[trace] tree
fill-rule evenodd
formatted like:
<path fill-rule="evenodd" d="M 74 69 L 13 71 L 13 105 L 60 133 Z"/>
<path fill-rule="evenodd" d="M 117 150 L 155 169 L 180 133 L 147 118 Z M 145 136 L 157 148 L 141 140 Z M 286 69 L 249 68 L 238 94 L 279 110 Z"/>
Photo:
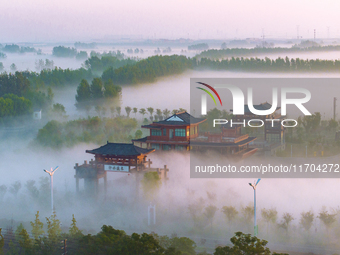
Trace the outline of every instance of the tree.
<path fill-rule="evenodd" d="M 15 72 L 17 69 L 16 65 L 13 63 L 10 65 L 10 70 L 13 72 Z"/>
<path fill-rule="evenodd" d="M 131 107 L 127 106 L 126 105 L 125 109 L 127 116 L 128 118 L 132 109 Z"/>
<path fill-rule="evenodd" d="M 12 193 L 16 198 L 19 191 L 21 188 L 21 182 L 19 181 L 15 181 L 17 182 L 13 183 L 9 189 L 10 193 Z"/>
<path fill-rule="evenodd" d="M 20 238 L 19 239 L 19 244 L 21 248 L 25 251 L 25 254 L 30 255 L 36 254 L 35 253 L 33 247 L 33 243 L 28 234 L 26 230 L 26 229 L 23 228 L 19 234 Z"/>
<path fill-rule="evenodd" d="M 261 255 L 270 255 L 270 251 L 269 248 L 265 247 L 266 246 L 268 242 L 266 240 L 262 240 L 256 237 L 249 234 L 245 234 L 241 232 L 236 232 L 235 235 L 230 240 L 233 245 L 233 247 L 229 247 L 229 246 L 222 247 L 220 246 L 215 249 L 214 255 Z"/>
<path fill-rule="evenodd" d="M 40 60 L 36 60 L 35 63 L 35 68 L 37 72 L 39 72 L 45 68 L 45 63 L 43 59 L 38 59 Z"/>
<path fill-rule="evenodd" d="M 159 189 L 161 184 L 161 180 L 158 173 L 156 172 L 148 172 L 146 173 L 145 173 L 143 178 L 141 182 L 142 186 L 143 192 L 145 196 L 148 200 L 152 200 L 157 193 Z"/>
<path fill-rule="evenodd" d="M 59 237 L 61 233 L 60 221 L 57 218 L 55 210 L 52 215 L 48 218 L 49 217 L 46 217 L 47 225 L 47 232 L 49 240 L 53 242 L 56 241 L 57 241 L 57 237 Z"/>
<path fill-rule="evenodd" d="M 111 79 L 107 81 L 106 81 L 104 85 L 104 94 L 105 98 L 113 98 L 119 96 L 121 92 L 121 87 L 117 85 L 114 85 L 114 84 Z"/>
<path fill-rule="evenodd" d="M 90 102 L 91 98 L 91 91 L 89 83 L 84 79 L 82 79 L 77 89 L 76 102 L 77 100 L 77 106 L 83 107 Z"/>
<path fill-rule="evenodd" d="M 74 214 L 72 214 L 72 220 L 71 227 L 69 229 L 69 235 L 72 237 L 80 237 L 82 235 L 82 231 L 80 231 L 76 224 L 76 220 L 74 216 Z"/>
<path fill-rule="evenodd" d="M 4 254 L 3 252 L 4 242 L 5 244 L 4 239 L 4 238 L 1 232 L 2 230 L 2 228 L 0 228 L 0 255 Z"/>
<path fill-rule="evenodd" d="M 32 231 L 33 237 L 37 240 L 40 236 L 44 234 L 43 225 L 44 224 L 40 221 L 39 216 L 39 212 L 38 210 L 35 216 L 35 221 L 33 222 L 31 221 L 30 223 L 32 227 Z"/>
<path fill-rule="evenodd" d="M 300 224 L 305 230 L 309 232 L 309 231 L 312 226 L 314 219 L 314 213 L 311 211 L 307 211 L 309 212 L 303 212 L 301 213 Z"/>
<path fill-rule="evenodd" d="M 179 112 L 179 110 L 175 109 L 173 110 L 172 110 L 171 114 L 172 112 L 172 116 L 173 115 Z"/>
<path fill-rule="evenodd" d="M 200 214 L 201 214 L 204 207 L 205 202 L 203 198 L 201 196 L 201 198 L 194 202 L 188 205 L 188 211 L 190 215 L 193 220 L 194 226 L 197 227 L 199 222 L 200 222 Z M 200 225 L 199 227 L 201 227 Z"/>
<path fill-rule="evenodd" d="M 66 113 L 65 107 L 61 104 L 59 103 L 55 103 L 57 104 L 53 104 L 52 111 L 55 114 L 60 117 L 64 116 Z"/>
<path fill-rule="evenodd" d="M 326 228 L 327 232 L 328 232 L 329 229 L 333 224 L 336 220 L 335 215 L 336 217 L 336 214 L 332 214 L 328 213 L 324 208 L 319 214 L 318 218 L 322 221 Z"/>
<path fill-rule="evenodd" d="M 243 208 L 242 209 L 242 213 L 245 221 L 244 222 L 248 227 L 249 229 L 251 222 L 252 224 L 252 221 L 254 213 L 254 207 L 250 205 L 247 206 Z"/>
<path fill-rule="evenodd" d="M 286 232 L 287 237 L 288 235 L 288 231 L 290 222 L 295 219 L 293 217 L 290 213 L 285 213 L 283 216 L 283 220 L 279 225 L 279 227 L 283 228 Z"/>
<path fill-rule="evenodd" d="M 142 107 L 139 111 L 139 113 L 143 115 L 143 119 L 145 114 L 146 114 L 146 110 L 143 108 Z"/>
<path fill-rule="evenodd" d="M 164 117 L 167 118 L 168 118 L 170 114 L 170 110 L 166 109 L 164 109 L 163 112 Z"/>
<path fill-rule="evenodd" d="M 138 111 L 138 110 L 135 106 L 133 109 L 133 112 L 135 115 L 136 118 L 136 115 Z"/>
<path fill-rule="evenodd" d="M 122 115 L 121 114 L 121 107 L 119 106 L 117 106 L 116 109 L 118 116 Z"/>
<path fill-rule="evenodd" d="M 277 212 L 275 208 L 269 209 L 265 209 L 264 207 L 261 211 L 261 215 L 265 222 L 266 222 L 267 228 L 267 236 L 268 234 L 268 230 L 270 223 L 275 223 L 277 218 Z"/>
<path fill-rule="evenodd" d="M 156 115 L 160 121 L 161 120 L 163 119 L 162 110 L 160 109 L 156 109 L 156 114 L 158 115 Z"/>
<path fill-rule="evenodd" d="M 17 227 L 15 231 L 15 240 L 17 243 L 20 238 L 20 234 L 22 230 L 23 228 L 24 230 L 24 227 L 22 223 L 20 223 Z"/>
<path fill-rule="evenodd" d="M 232 222 L 233 222 L 236 217 L 238 213 L 238 212 L 234 206 L 224 206 L 222 209 L 222 211 L 225 215 L 229 223 L 230 226 Z"/>
<path fill-rule="evenodd" d="M 86 51 L 81 51 L 76 54 L 76 59 L 79 60 L 83 60 L 88 58 L 88 55 Z"/>
<path fill-rule="evenodd" d="M 211 228 L 212 228 L 213 221 L 215 214 L 218 209 L 216 206 L 210 205 L 206 207 L 205 210 L 204 214 L 210 224 Z"/>
<path fill-rule="evenodd" d="M 140 139 L 141 138 L 143 134 L 141 130 L 137 130 L 135 133 L 135 139 Z"/>
<path fill-rule="evenodd" d="M 332 118 L 332 119 L 328 121 L 328 129 L 332 130 L 336 130 L 336 128 L 337 128 L 339 123 L 335 120 Z"/>
<path fill-rule="evenodd" d="M 67 47 L 61 46 L 56 46 L 58 47 L 54 47 L 52 53 L 54 56 L 61 57 L 67 57 L 72 58 L 76 56 L 77 52 L 78 51 L 74 48 Z"/>
<path fill-rule="evenodd" d="M 217 201 L 216 200 L 216 193 L 207 191 L 206 194 L 207 192 L 208 201 L 213 202 Z"/>
<path fill-rule="evenodd" d="M 195 255 L 196 253 L 195 248 L 196 250 L 196 243 L 192 240 L 186 237 L 174 237 L 170 239 L 170 248 L 172 247 L 176 252 L 176 250 L 181 252 L 180 254 L 191 255 Z M 178 254 L 179 253 L 172 253 L 174 254 Z M 169 254 L 171 253 L 166 253 Z"/>
<path fill-rule="evenodd" d="M 91 83 L 91 88 L 90 86 L 92 99 L 96 99 L 95 100 L 103 98 L 103 86 L 101 78 L 94 78 Z"/>
<path fill-rule="evenodd" d="M 306 131 L 308 133 L 312 131 L 314 131 L 319 127 L 321 120 L 321 116 L 320 112 L 315 112 L 315 113 L 309 116 L 304 116 L 301 120 L 301 116 L 299 119 L 300 119 L 302 124 Z"/>
<path fill-rule="evenodd" d="M 4 66 L 2 62 L 0 62 L 0 71 L 1 73 L 4 69 Z"/>
<path fill-rule="evenodd" d="M 154 109 L 152 107 L 148 107 L 147 110 L 149 113 L 151 118 L 153 115 Z"/>

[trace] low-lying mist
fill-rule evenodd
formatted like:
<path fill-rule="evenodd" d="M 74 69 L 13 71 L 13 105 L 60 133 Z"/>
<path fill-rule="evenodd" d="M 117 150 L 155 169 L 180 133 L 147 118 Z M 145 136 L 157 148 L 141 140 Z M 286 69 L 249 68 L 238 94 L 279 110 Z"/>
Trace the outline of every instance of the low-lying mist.
<path fill-rule="evenodd" d="M 247 184 L 255 180 L 250 178 L 234 179 L 191 179 L 189 169 L 190 157 L 198 157 L 194 154 L 176 152 L 154 153 L 148 157 L 153 161 L 152 167 L 162 167 L 167 164 L 169 170 L 169 180 L 163 181 L 161 187 L 151 196 L 145 197 L 142 185 L 137 193 L 136 177 L 132 174 L 108 173 L 108 194 L 104 196 L 103 180 L 100 180 L 99 195 L 85 193 L 83 181 L 80 182 L 80 194 L 75 193 L 74 165 L 93 158 L 92 155 L 86 154 L 85 150 L 99 147 L 92 144 L 84 144 L 58 151 L 51 149 L 31 149 L 27 142 L 12 139 L 1 145 L 0 159 L 2 163 L 0 185 L 6 185 L 7 190 L 1 200 L 0 218 L 4 228 L 10 226 L 10 219 L 14 220 L 14 229 L 18 222 L 24 222 L 30 232 L 29 222 L 34 219 L 34 214 L 39 210 L 42 219 L 51 215 L 49 185 L 49 177 L 43 170 L 60 166 L 54 176 L 55 210 L 66 232 L 74 213 L 80 228 L 86 231 L 97 232 L 103 224 L 128 231 L 147 232 L 153 231 L 163 234 L 174 234 L 199 238 L 210 238 L 225 242 L 238 230 L 249 233 L 253 232 L 253 213 L 249 212 L 253 207 L 253 189 Z M 332 239 L 324 238 L 327 233 L 339 233 L 339 216 L 335 216 L 337 221 L 327 228 L 317 216 L 323 209 L 332 214 L 338 213 L 339 205 L 337 194 L 339 179 L 267 179 L 263 178 L 257 189 L 257 216 L 259 227 L 259 237 L 278 243 L 297 243 L 302 245 L 313 241 L 319 245 L 333 243 Z M 309 231 L 304 230 L 300 225 L 301 213 L 310 211 L 314 214 L 314 220 Z M 156 204 L 157 224 L 151 227 L 147 225 L 147 206 L 151 203 Z M 265 221 L 261 213 L 263 209 L 277 211 L 276 217 L 270 222 Z M 238 213 L 232 221 L 228 220 L 224 211 L 225 206 L 234 207 Z M 293 218 L 287 229 L 278 226 L 283 223 L 283 215 L 288 212 Z M 11 188 L 17 180 L 22 184 L 16 196 Z M 249 162 L 266 162 L 265 158 L 253 157 Z M 219 159 L 221 155 L 210 156 Z"/>

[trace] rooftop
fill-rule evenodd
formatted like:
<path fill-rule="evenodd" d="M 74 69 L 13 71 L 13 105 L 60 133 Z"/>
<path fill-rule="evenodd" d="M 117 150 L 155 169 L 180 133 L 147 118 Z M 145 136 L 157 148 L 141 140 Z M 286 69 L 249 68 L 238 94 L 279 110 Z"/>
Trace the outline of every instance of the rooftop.
<path fill-rule="evenodd" d="M 141 148 L 132 144 L 122 143 L 111 143 L 107 142 L 107 144 L 95 149 L 91 150 L 86 150 L 86 153 L 95 154 L 105 155 L 118 156 L 138 156 L 144 154 L 148 154 L 156 150 L 152 149 L 147 149 Z"/>
<path fill-rule="evenodd" d="M 175 114 L 162 121 L 155 122 L 154 121 L 152 125 L 156 124 L 167 125 L 183 125 L 198 124 L 203 122 L 207 119 L 201 118 L 196 118 L 192 116 L 188 113 L 184 111 Z M 149 128 L 150 128 L 150 125 L 146 125 L 142 127 Z"/>

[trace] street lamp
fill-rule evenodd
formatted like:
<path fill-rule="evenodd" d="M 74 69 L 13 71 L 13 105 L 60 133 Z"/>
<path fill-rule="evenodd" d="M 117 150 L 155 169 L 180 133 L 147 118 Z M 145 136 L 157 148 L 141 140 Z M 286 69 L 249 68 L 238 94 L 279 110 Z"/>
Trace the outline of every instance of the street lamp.
<path fill-rule="evenodd" d="M 256 188 L 261 179 L 258 179 L 255 184 L 255 181 L 254 184 L 249 183 L 249 185 L 253 188 L 254 192 L 254 236 L 257 236 L 258 228 L 256 222 Z"/>
<path fill-rule="evenodd" d="M 53 175 L 58 168 L 58 166 L 53 170 L 52 171 L 52 167 L 50 171 L 44 169 L 44 172 L 48 173 L 50 175 L 50 179 L 51 193 L 51 203 L 52 215 L 53 213 L 53 208 L 54 210 L 53 203 Z"/>

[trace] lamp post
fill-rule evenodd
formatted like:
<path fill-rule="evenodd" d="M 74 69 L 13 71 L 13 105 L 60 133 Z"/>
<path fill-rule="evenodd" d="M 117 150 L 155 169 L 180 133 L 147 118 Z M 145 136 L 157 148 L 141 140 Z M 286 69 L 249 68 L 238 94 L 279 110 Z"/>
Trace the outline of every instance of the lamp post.
<path fill-rule="evenodd" d="M 48 173 L 50 175 L 50 179 L 51 193 L 51 203 L 52 215 L 53 213 L 53 208 L 54 210 L 53 201 L 53 175 L 58 168 L 58 166 L 53 170 L 52 171 L 52 167 L 50 171 L 44 169 L 44 172 Z"/>
<path fill-rule="evenodd" d="M 255 181 L 254 184 L 249 183 L 249 185 L 253 188 L 254 192 L 254 236 L 257 236 L 258 228 L 257 229 L 256 218 L 256 189 L 257 185 L 261 179 L 258 179 L 255 184 Z"/>

